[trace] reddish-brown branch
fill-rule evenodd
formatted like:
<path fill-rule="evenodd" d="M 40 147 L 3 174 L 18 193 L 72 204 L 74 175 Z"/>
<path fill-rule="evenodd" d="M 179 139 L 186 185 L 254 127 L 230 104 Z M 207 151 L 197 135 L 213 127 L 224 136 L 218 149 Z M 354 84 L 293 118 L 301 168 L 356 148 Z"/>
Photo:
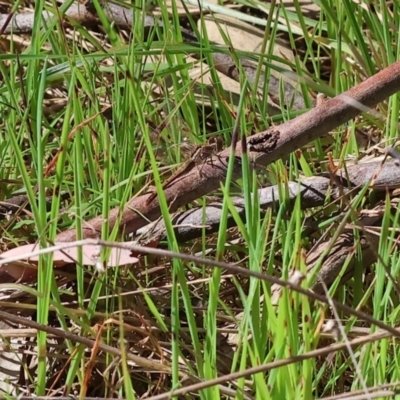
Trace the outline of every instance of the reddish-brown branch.
<path fill-rule="evenodd" d="M 372 107 L 400 90 L 400 61 L 392 65 L 344 93 L 326 101 L 321 105 L 298 117 L 273 129 L 249 137 L 248 142 L 260 142 L 256 151 L 250 151 L 253 147 L 249 146 L 249 157 L 258 165 L 265 166 L 275 161 L 314 140 L 322 136 L 360 114 L 361 110 L 354 105 L 360 103 L 365 106 Z M 217 189 L 225 177 L 226 162 L 231 150 L 228 148 L 218 154 L 218 159 L 209 164 L 194 168 L 191 172 L 181 178 L 165 190 L 166 197 L 172 211 L 192 201 Z M 144 195 L 139 197 L 131 199 L 123 210 L 115 209 L 110 212 L 109 219 L 110 228 L 117 223 L 125 233 L 133 232 L 147 223 L 143 215 L 152 221 L 160 216 L 160 212 L 157 201 L 146 206 L 146 201 L 149 195 Z M 103 217 L 97 217 L 87 222 L 91 228 L 84 229 L 84 237 L 95 237 L 100 234 Z M 71 229 L 62 233 L 57 237 L 57 241 L 69 241 L 75 239 L 75 230 Z M 234 179 L 239 179 L 241 170 L 238 166 L 234 172 Z M 236 156 L 241 157 L 240 143 L 236 150 Z M 262 140 L 269 137 L 269 132 L 277 141 Z"/>

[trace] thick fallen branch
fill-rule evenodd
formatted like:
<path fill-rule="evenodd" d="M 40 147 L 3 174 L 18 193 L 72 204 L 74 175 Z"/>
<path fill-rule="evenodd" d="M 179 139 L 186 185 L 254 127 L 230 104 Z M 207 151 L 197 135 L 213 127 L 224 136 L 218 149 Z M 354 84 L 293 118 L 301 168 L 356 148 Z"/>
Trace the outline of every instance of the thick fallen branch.
<path fill-rule="evenodd" d="M 30 211 L 30 206 L 28 198 L 26 195 L 16 195 L 0 202 L 0 220 L 7 219 L 16 214 L 20 211 Z M 53 196 L 47 196 L 46 199 L 46 204 L 47 210 L 50 210 L 53 200 Z M 63 192 L 61 195 L 61 200 L 64 200 L 70 197 L 68 192 Z"/>
<path fill-rule="evenodd" d="M 400 169 L 396 160 L 384 163 L 377 161 L 364 164 L 357 164 L 341 170 L 335 175 L 339 180 L 321 176 L 305 178 L 297 182 L 288 182 L 288 197 L 282 200 L 289 201 L 288 206 L 292 205 L 300 195 L 302 210 L 323 205 L 327 198 L 328 193 L 334 199 L 355 188 L 361 188 L 368 184 L 374 191 L 386 191 L 393 189 L 400 188 Z M 355 240 L 352 232 L 344 232 L 334 244 L 330 239 L 320 244 L 309 252 L 306 259 L 307 270 L 310 275 L 320 258 L 327 249 L 331 248 L 326 257 L 314 283 L 310 288 L 318 293 L 324 294 L 322 282 L 328 287 L 334 282 L 346 262 L 347 267 L 342 276 L 341 283 L 343 284 L 353 277 L 355 267 L 358 261 L 355 256 Z M 202 236 L 203 232 L 209 234 L 218 231 L 221 217 L 221 204 L 213 203 L 204 207 L 198 207 L 176 214 L 172 219 L 177 240 L 182 243 Z M 362 238 L 360 244 L 360 250 L 363 255 L 358 254 L 359 258 L 363 260 L 363 268 L 367 268 L 377 260 L 377 246 L 374 240 Z M 281 201 L 278 186 L 272 186 L 258 190 L 260 207 L 264 210 Z M 146 242 L 166 240 L 166 231 L 163 221 L 158 221 L 145 229 L 140 239 Z M 380 223 L 385 207 L 381 205 L 375 208 L 371 216 L 361 215 L 361 220 L 364 225 L 372 226 Z M 244 201 L 240 196 L 233 199 L 236 209 L 241 218 L 245 217 Z M 273 303 L 277 304 L 281 290 L 279 286 L 273 286 Z M 234 226 L 234 220 L 229 216 L 228 226 Z M 336 183 L 345 184 L 340 187 L 335 187 Z"/>
<path fill-rule="evenodd" d="M 279 189 L 277 185 L 259 189 L 258 193 L 261 209 L 265 210 L 273 206 L 275 202 L 289 201 L 289 208 L 299 196 L 302 209 L 306 209 L 323 205 L 328 195 L 333 199 L 338 197 L 342 193 L 354 188 L 371 184 L 371 188 L 375 190 L 384 190 L 400 188 L 400 169 L 395 161 L 388 161 L 383 166 L 380 161 L 361 164 L 357 164 L 338 171 L 335 175 L 340 181 L 327 176 L 316 176 L 302 179 L 297 182 L 287 182 L 287 198 L 280 199 Z M 177 240 L 181 243 L 200 237 L 205 233 L 210 234 L 218 231 L 221 218 L 221 204 L 216 202 L 202 207 L 194 207 L 189 210 L 176 213 L 172 218 Z M 142 238 L 145 242 L 154 240 L 161 241 L 166 240 L 166 233 L 164 221 L 160 220 L 141 229 Z M 238 214 L 243 218 L 245 217 L 245 205 L 242 197 L 237 196 L 232 199 Z M 233 217 L 228 217 L 228 227 L 234 226 Z M 340 182 L 340 188 L 335 185 Z M 371 182 L 375 175 L 376 179 Z"/>
<path fill-rule="evenodd" d="M 396 63 L 363 82 L 356 87 L 332 99 L 326 101 L 321 105 L 298 117 L 273 129 L 267 130 L 248 138 L 247 145 L 250 160 L 256 165 L 266 166 L 327 133 L 361 113 L 358 104 L 370 107 L 375 105 L 389 96 L 400 90 L 400 61 Z M 165 195 L 172 212 L 184 205 L 219 188 L 220 183 L 224 181 L 230 150 L 229 148 L 218 154 L 218 158 L 211 163 L 196 167 L 192 171 L 178 179 L 165 190 Z M 160 216 L 160 211 L 157 200 L 146 205 L 147 198 L 151 195 L 147 194 L 130 200 L 124 209 L 117 208 L 110 211 L 109 218 L 110 229 L 117 224 L 125 234 L 133 232 L 149 222 L 145 219 L 154 220 Z M 103 217 L 97 217 L 87 222 L 90 228 L 84 228 L 84 238 L 94 238 L 100 236 Z M 57 241 L 70 241 L 75 239 L 75 227 L 58 235 Z M 236 165 L 233 176 L 235 180 L 241 177 L 241 165 Z M 236 156 L 240 159 L 242 151 L 239 143 L 236 148 Z M 359 175 L 352 178 L 357 180 Z M 360 167 L 366 170 L 367 166 Z"/>

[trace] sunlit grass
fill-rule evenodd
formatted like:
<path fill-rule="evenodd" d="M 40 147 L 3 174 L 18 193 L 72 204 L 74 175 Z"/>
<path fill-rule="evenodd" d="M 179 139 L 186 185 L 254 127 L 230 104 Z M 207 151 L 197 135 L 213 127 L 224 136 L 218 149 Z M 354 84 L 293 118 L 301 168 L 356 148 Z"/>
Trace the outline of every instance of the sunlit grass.
<path fill-rule="evenodd" d="M 237 49 L 226 34 L 224 46 L 217 47 L 205 37 L 200 46 L 183 42 L 174 3 L 171 20 L 165 3 L 158 3 L 166 30 L 158 28 L 146 38 L 142 18 L 136 16 L 132 35 L 120 31 L 113 23 L 109 23 L 99 2 L 93 2 L 102 23 L 100 33 L 76 24 L 64 31 L 57 22 L 41 29 L 36 23 L 30 44 L 17 58 L 16 51 L 0 55 L 3 85 L 0 89 L 2 179 L 15 182 L 1 187 L 5 194 L 26 193 L 32 212 L 7 225 L 2 238 L 6 245 L 38 241 L 43 245 L 54 240 L 60 231 L 74 227 L 80 239 L 84 228 L 90 230 L 90 219 L 99 215 L 103 221 L 100 237 L 107 240 L 124 240 L 118 226 L 111 229 L 107 216 L 114 207 L 123 207 L 132 196 L 142 193 L 151 184 L 157 187 L 162 215 L 167 231 L 167 242 L 159 244 L 177 252 L 198 252 L 204 257 L 231 262 L 255 272 L 265 272 L 287 279 L 294 268 L 306 275 L 304 286 L 312 283 L 316 273 L 306 273 L 306 254 L 323 235 L 333 240 L 344 231 L 346 223 L 357 224 L 357 211 L 364 206 L 367 187 L 357 196 L 326 209 L 305 211 L 299 200 L 291 204 L 286 200 L 287 182 L 327 170 L 327 152 L 342 166 L 348 155 L 360 156 L 363 152 L 356 131 L 365 127 L 365 120 L 352 121 L 256 175 L 244 156 L 242 163 L 242 178 L 232 186 L 229 174 L 218 192 L 222 210 L 219 232 L 212 237 L 206 235 L 183 246 L 175 239 L 174 224 L 161 186 L 168 166 L 182 162 L 181 142 L 205 143 L 210 136 L 222 136 L 226 147 L 230 146 L 234 127 L 237 122 L 240 138 L 290 119 L 303 111 L 283 107 L 276 115 L 267 114 L 270 72 L 296 71 L 307 108 L 313 106 L 308 87 L 331 96 L 342 92 L 398 59 L 399 6 L 395 1 L 390 12 L 383 3 L 374 2 L 374 13 L 353 1 L 320 1 L 321 13 L 316 19 L 301 14 L 301 5 L 294 1 L 295 10 L 256 1 L 239 2 L 262 12 L 272 9 L 277 18 L 262 19 L 237 10 L 235 16 L 267 27 L 262 52 L 249 54 L 245 49 Z M 101 276 L 97 271 L 77 265 L 72 289 L 80 315 L 72 315 L 55 280 L 51 256 L 43 256 L 40 261 L 37 285 L 37 321 L 45 326 L 51 322 L 69 330 L 71 319 L 80 335 L 94 338 L 97 327 L 110 317 L 120 323 L 105 325 L 101 341 L 125 351 L 135 351 L 169 365 L 171 375 L 138 371 L 124 358 L 100 353 L 94 382 L 107 382 L 98 390 L 85 387 L 87 368 L 91 355 L 84 346 L 69 341 L 64 373 L 64 394 L 78 393 L 103 397 L 132 398 L 170 391 L 186 384 L 183 375 L 201 381 L 311 351 L 319 344 L 319 320 L 330 312 L 302 296 L 283 289 L 275 302 L 270 284 L 241 276 L 226 278 L 225 271 L 173 260 L 143 258 L 139 267 L 113 269 Z M 235 391 L 231 398 L 244 398 L 244 392 L 258 399 L 309 399 L 362 388 L 398 380 L 397 345 L 384 339 L 356 353 L 361 377 L 345 352 L 327 360 L 310 359 L 198 392 L 202 399 L 228 398 L 229 388 Z M 344 288 L 336 281 L 329 290 L 337 299 L 367 312 L 390 325 L 397 325 L 399 304 L 395 284 L 387 279 L 387 267 L 396 278 L 400 262 L 395 245 L 398 214 L 392 215 L 388 206 L 382 223 L 375 274 L 367 291 L 361 258 L 354 279 Z M 266 80 L 257 95 L 240 70 L 241 93 L 235 105 L 229 90 L 222 85 L 211 57 L 216 47 L 237 61 L 248 55 L 258 63 L 257 74 Z M 374 130 L 376 140 L 394 142 L 398 134 L 399 98 L 395 96 L 379 107 L 380 117 Z M 48 336 L 42 331 L 37 336 L 39 362 L 32 388 L 37 395 L 48 395 L 49 355 L 45 354 Z M 279 186 L 280 200 L 273 209 L 263 210 L 256 194 L 259 187 L 270 182 Z M 195 52 L 209 64 L 211 84 L 190 78 L 190 70 L 200 62 L 186 58 Z M 273 45 L 282 31 L 295 60 L 279 59 L 286 68 L 270 66 L 279 57 L 273 54 Z M 66 100 L 64 108 L 48 113 L 43 107 L 51 97 Z M 244 197 L 245 219 L 237 213 L 231 198 L 234 194 Z M 147 334 L 135 337 L 130 348 L 123 341 L 143 323 Z M 362 325 L 362 321 L 340 314 L 344 328 Z M 355 254 L 360 254 L 360 232 L 354 228 Z M 59 195 L 63 190 L 71 194 L 65 210 Z M 55 167 L 47 173 L 46 167 L 61 148 Z M 152 132 L 167 120 L 157 140 L 152 140 Z M 45 201 L 49 194 L 54 195 L 51 210 L 46 212 Z M 309 225 L 317 226 L 311 238 L 305 233 Z M 228 229 L 228 215 L 232 216 L 236 229 Z M 44 4 L 36 1 L 37 21 Z M 207 198 L 198 201 L 206 213 Z M 282 85 L 277 97 L 282 99 L 285 93 Z M 235 344 L 231 330 L 238 330 Z M 343 388 L 338 389 L 338 381 L 344 378 Z M 198 92 L 208 104 L 199 102 Z M 233 11 L 218 5 L 231 16 Z M 321 256 L 316 270 L 324 264 Z M 58 311 L 49 314 L 50 305 Z M 167 290 L 158 287 L 171 284 Z M 134 290 L 136 295 L 123 295 Z"/>

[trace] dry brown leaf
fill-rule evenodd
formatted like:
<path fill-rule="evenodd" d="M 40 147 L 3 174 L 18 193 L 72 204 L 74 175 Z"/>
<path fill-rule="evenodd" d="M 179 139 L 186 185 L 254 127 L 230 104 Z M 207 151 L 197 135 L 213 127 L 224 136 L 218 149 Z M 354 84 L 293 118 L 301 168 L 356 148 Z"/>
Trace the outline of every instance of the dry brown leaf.
<path fill-rule="evenodd" d="M 29 245 L 20 246 L 5 252 L 0 257 L 2 264 L 0 269 L 6 272 L 17 280 L 24 281 L 36 275 L 37 267 L 39 260 L 39 255 L 32 254 L 40 249 L 37 244 L 27 244 Z M 102 255 L 103 251 L 101 246 L 92 244 L 87 244 L 82 247 L 82 264 L 88 266 L 96 266 L 99 272 L 103 272 L 104 266 L 113 267 L 134 264 L 138 262 L 138 258 L 132 256 L 131 251 L 127 249 L 112 248 L 106 261 Z M 59 246 L 65 245 L 65 243 L 55 243 L 53 254 L 53 264 L 55 268 L 60 268 L 72 263 L 77 263 L 79 251 L 77 246 L 62 249 L 55 249 Z M 19 257 L 19 261 L 14 260 Z M 9 258 L 10 262 L 6 263 Z"/>
<path fill-rule="evenodd" d="M 208 37 L 210 41 L 223 45 L 226 45 L 220 31 L 222 29 L 236 49 L 252 53 L 260 53 L 265 32 L 247 23 L 234 18 L 218 14 L 213 14 L 215 15 L 206 17 L 204 22 Z M 292 50 L 285 46 L 284 42 L 274 37 L 273 55 L 283 58 L 294 63 L 294 58 Z M 273 61 L 272 63 L 284 69 L 288 69 L 286 65 L 277 61 Z M 277 77 L 283 77 L 276 71 L 271 70 L 271 74 Z M 198 29 L 202 29 L 200 25 Z M 269 44 L 267 44 L 268 49 Z"/>
<path fill-rule="evenodd" d="M 261 49 L 264 36 L 264 31 L 260 30 L 249 24 L 234 18 L 219 14 L 212 14 L 214 15 L 205 17 L 203 22 L 198 22 L 200 31 L 203 23 L 210 41 L 222 45 L 226 45 L 220 32 L 221 28 L 236 49 L 252 53 L 261 53 Z M 230 93 L 232 101 L 237 105 L 240 98 L 240 83 L 219 71 L 216 71 L 225 90 Z M 208 65 L 204 63 L 197 63 L 196 67 L 192 68 L 189 72 L 190 76 L 204 85 L 211 85 L 212 80 Z M 275 38 L 273 50 L 274 55 L 294 63 L 294 58 L 292 50 L 285 46 L 283 42 Z M 299 88 L 298 83 L 289 77 L 271 69 L 271 75 L 277 79 L 281 79 L 288 83 L 291 88 L 302 98 L 302 94 L 296 89 Z M 197 101 L 202 104 L 208 104 L 207 93 L 202 89 L 195 87 L 194 90 L 198 97 Z M 276 103 L 272 98 L 269 98 L 269 113 L 274 114 L 277 112 Z M 289 69 L 286 64 L 273 60 L 273 64 L 285 70 Z M 274 92 L 278 89 L 270 86 L 270 94 L 276 98 L 280 95 Z M 196 59 L 188 58 L 188 61 L 192 61 L 196 63 Z M 290 76 L 293 77 L 294 73 L 290 70 Z M 254 62 L 254 71 L 257 66 Z M 251 64 L 247 59 L 246 64 Z M 262 93 L 260 88 L 260 95 Z"/>

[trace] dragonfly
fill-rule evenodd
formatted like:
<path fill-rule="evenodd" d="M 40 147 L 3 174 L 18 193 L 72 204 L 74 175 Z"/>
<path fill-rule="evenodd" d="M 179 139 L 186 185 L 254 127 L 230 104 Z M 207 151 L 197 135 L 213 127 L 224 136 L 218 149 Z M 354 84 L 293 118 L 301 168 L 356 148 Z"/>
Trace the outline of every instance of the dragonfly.
<path fill-rule="evenodd" d="M 200 145 L 195 146 L 191 153 L 189 158 L 182 164 L 179 169 L 163 182 L 162 187 L 164 189 L 171 185 L 177 179 L 186 174 L 190 171 L 197 165 L 204 163 L 214 155 L 223 149 L 223 144 L 221 138 L 211 138 L 206 144 Z M 146 204 L 148 204 L 154 200 L 157 196 L 157 192 L 155 188 L 146 201 Z"/>

